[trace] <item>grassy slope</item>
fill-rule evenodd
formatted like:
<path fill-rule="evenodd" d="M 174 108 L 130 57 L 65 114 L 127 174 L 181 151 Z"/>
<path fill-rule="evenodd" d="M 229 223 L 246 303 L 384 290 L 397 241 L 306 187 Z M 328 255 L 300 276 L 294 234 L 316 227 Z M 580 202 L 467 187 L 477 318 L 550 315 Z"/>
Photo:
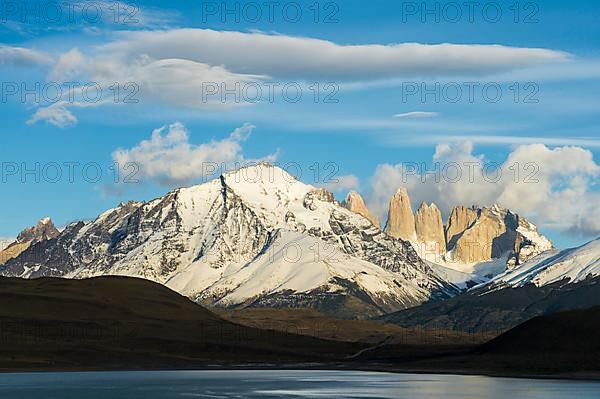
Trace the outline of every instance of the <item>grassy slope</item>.
<path fill-rule="evenodd" d="M 374 320 L 357 320 L 337 319 L 329 317 L 311 309 L 281 309 L 250 308 L 241 310 L 218 311 L 220 315 L 235 323 L 255 328 L 270 329 L 311 336 L 329 340 L 375 344 L 379 343 L 385 340 L 391 344 L 404 345 L 442 345 L 473 346 L 483 343 L 497 335 L 491 334 L 471 334 L 457 331 L 437 330 L 408 329 Z"/>
<path fill-rule="evenodd" d="M 221 318 L 161 285 L 139 279 L 112 277 L 102 277 L 86 280 L 41 279 L 37 280 L 0 279 L 0 369 L 97 369 L 130 368 L 193 367 L 214 363 L 279 362 L 313 360 L 326 361 L 340 359 L 361 349 L 364 345 L 331 342 L 287 333 L 260 330 L 236 325 Z"/>
<path fill-rule="evenodd" d="M 114 277 L 104 277 L 85 280 L 42 279 L 38 280 L 0 279 L 0 370 L 69 370 L 179 368 L 196 368 L 216 364 L 227 365 L 255 363 L 264 364 L 280 364 L 311 361 L 341 367 L 387 370 L 507 375 L 567 375 L 584 372 L 596 375 L 600 370 L 600 337 L 600 308 L 562 313 L 534 319 L 478 347 L 485 336 L 451 332 L 412 331 L 371 321 L 333 320 L 312 311 L 253 309 L 241 312 L 227 312 L 223 316 L 249 326 L 262 327 L 266 330 L 242 326 L 225 320 L 161 285 L 138 279 Z M 345 362 L 346 356 L 358 353 L 362 355 Z M 303 333 L 314 337 L 291 334 L 283 331 Z"/>

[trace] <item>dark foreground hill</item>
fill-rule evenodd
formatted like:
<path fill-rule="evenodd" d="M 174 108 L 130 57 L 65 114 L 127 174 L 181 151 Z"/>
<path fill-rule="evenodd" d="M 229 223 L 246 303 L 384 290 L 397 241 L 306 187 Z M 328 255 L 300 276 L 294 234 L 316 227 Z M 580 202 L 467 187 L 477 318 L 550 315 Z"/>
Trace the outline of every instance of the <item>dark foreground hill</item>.
<path fill-rule="evenodd" d="M 362 349 L 364 345 L 321 340 L 304 336 L 245 327 L 226 321 L 185 298 L 161 285 L 140 279 L 113 277 L 103 277 L 84 280 L 45 279 L 31 280 L 0 278 L 0 370 L 6 370 L 176 368 L 199 367 L 203 365 L 264 362 L 332 361 L 341 359 Z"/>
<path fill-rule="evenodd" d="M 531 284 L 520 288 L 507 288 L 495 291 L 481 290 L 464 294 L 445 301 L 432 302 L 413 308 L 383 316 L 380 320 L 407 328 L 439 329 L 469 332 L 501 332 L 506 331 L 535 317 L 551 314 L 562 311 L 589 308 L 595 306 L 600 306 L 600 278 L 586 280 L 576 284 L 566 284 L 558 283 L 541 287 L 537 287 Z"/>
<path fill-rule="evenodd" d="M 600 331 L 600 307 L 594 307 L 589 309 L 568 311 L 544 317 L 537 317 L 505 333 L 481 346 L 478 352 L 485 353 L 515 354 L 556 353 L 587 355 L 592 355 L 600 360 L 600 334 L 595 333 Z"/>
<path fill-rule="evenodd" d="M 427 358 L 408 358 L 404 356 L 398 356 L 399 352 L 391 345 L 366 353 L 362 360 L 367 364 L 376 360 L 389 365 L 389 370 L 407 372 L 474 374 L 483 374 L 499 376 L 519 376 L 534 377 L 538 376 L 562 378 L 600 378 L 600 335 L 596 333 L 600 328 L 600 306 L 591 309 L 560 312 L 550 316 L 537 317 L 519 326 L 476 348 L 460 354 L 445 355 L 440 353 Z"/>
<path fill-rule="evenodd" d="M 585 372 L 594 374 L 600 370 L 600 340 L 596 333 L 600 327 L 600 308 L 566 313 L 534 319 L 480 346 L 485 336 L 451 332 L 412 331 L 370 321 L 335 320 L 308 311 L 232 313 L 225 316 L 249 326 L 243 326 L 227 321 L 161 285 L 143 280 L 121 277 L 102 277 L 85 280 L 41 279 L 36 280 L 0 279 L 0 371 L 159 369 L 222 367 L 312 367 L 481 374 L 514 375 L 562 375 Z"/>

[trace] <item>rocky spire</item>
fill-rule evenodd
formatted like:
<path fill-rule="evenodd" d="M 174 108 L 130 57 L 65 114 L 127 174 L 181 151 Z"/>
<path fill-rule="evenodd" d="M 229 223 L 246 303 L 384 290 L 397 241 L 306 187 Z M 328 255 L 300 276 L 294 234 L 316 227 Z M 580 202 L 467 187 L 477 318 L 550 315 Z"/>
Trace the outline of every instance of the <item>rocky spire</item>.
<path fill-rule="evenodd" d="M 366 206 L 364 201 L 360 194 L 352 190 L 347 196 L 342 205 L 348 209 L 368 219 L 371 223 L 379 228 L 380 227 L 380 223 L 377 217 L 372 214 L 371 213 Z"/>
<path fill-rule="evenodd" d="M 394 237 L 413 242 L 416 242 L 417 239 L 415 227 L 415 221 L 408 192 L 405 188 L 400 188 L 394 195 L 391 200 L 389 206 L 388 216 L 385 229 L 386 233 Z"/>
<path fill-rule="evenodd" d="M 429 255 L 442 255 L 446 253 L 446 246 L 443 223 L 441 213 L 437 206 L 433 202 L 429 207 L 424 200 L 416 213 L 415 224 L 417 239 L 420 244 L 423 248 L 419 248 L 418 251 L 424 258 L 429 258 Z"/>

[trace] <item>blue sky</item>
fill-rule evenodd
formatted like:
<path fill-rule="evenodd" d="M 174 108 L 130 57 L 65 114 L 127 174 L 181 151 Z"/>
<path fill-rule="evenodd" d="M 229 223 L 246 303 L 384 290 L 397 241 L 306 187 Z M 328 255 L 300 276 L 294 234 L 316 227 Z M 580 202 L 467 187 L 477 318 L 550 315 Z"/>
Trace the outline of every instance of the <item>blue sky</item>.
<path fill-rule="evenodd" d="M 387 198 L 401 185 L 407 185 L 415 203 L 423 199 L 448 207 L 455 203 L 488 205 L 497 201 L 529 217 L 561 247 L 575 245 L 600 235 L 599 193 L 600 135 L 598 131 L 600 100 L 600 5 L 593 1 L 481 2 L 472 11 L 461 2 L 420 2 L 365 1 L 278 2 L 271 20 L 267 2 L 136 1 L 136 5 L 106 1 L 61 4 L 62 18 L 54 19 L 54 1 L 26 2 L 30 14 L 23 15 L 22 1 L 0 11 L 0 64 L 3 100 L 0 110 L 4 134 L 0 151 L 2 195 L 0 199 L 0 236 L 13 236 L 43 216 L 51 216 L 57 224 L 93 217 L 122 201 L 152 199 L 179 185 L 194 184 L 203 178 L 188 167 L 205 155 L 207 161 L 229 164 L 264 159 L 301 167 L 303 181 L 330 187 L 340 199 L 351 188 L 360 191 L 377 214 L 384 215 Z M 417 164 L 422 171 L 475 160 L 504 174 L 502 180 L 448 181 L 399 180 L 403 164 Z M 273 100 L 249 104 L 214 95 L 206 102 L 201 93 L 207 83 L 241 82 L 242 87 L 264 87 L 265 82 L 302 88 L 302 97 L 295 103 L 277 90 Z M 136 183 L 114 184 L 116 159 L 136 162 Z M 96 83 L 104 90 L 97 103 L 65 88 L 65 82 Z M 46 93 L 21 99 L 23 87 L 35 91 L 37 82 Z M 73 101 L 50 99 L 55 84 Z M 516 162 L 522 170 L 517 181 L 511 175 Z M 164 126 L 156 141 L 148 143 L 153 131 Z M 118 83 L 120 98 L 115 103 L 112 83 Z M 242 138 L 231 133 L 246 124 Z M 338 184 L 322 180 L 333 172 Z M 523 181 L 529 171 L 535 171 L 534 181 Z M 257 5 L 263 16 L 253 20 Z M 129 93 L 136 103 L 122 102 Z M 54 180 L 57 164 L 62 176 Z M 99 167 L 102 176 L 93 178 Z M 537 169 L 525 169 L 529 162 Z"/>

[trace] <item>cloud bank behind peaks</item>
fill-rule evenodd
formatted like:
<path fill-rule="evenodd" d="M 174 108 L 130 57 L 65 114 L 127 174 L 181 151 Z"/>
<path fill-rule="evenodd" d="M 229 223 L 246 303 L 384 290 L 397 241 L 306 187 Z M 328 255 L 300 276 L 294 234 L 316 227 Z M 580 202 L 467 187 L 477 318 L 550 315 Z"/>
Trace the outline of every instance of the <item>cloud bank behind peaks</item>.
<path fill-rule="evenodd" d="M 586 236 L 600 236 L 600 191 L 597 183 L 600 176 L 600 164 L 596 163 L 591 152 L 580 147 L 568 146 L 550 148 L 542 144 L 521 145 L 515 148 L 503 162 L 497 164 L 486 161 L 484 155 L 474 155 L 472 142 L 463 142 L 454 144 L 438 144 L 431 162 L 417 165 L 407 164 L 382 164 L 378 166 L 372 180 L 372 189 L 367 201 L 380 217 L 386 214 L 389 199 L 398 187 L 407 187 L 414 205 L 422 201 L 435 202 L 446 216 L 455 205 L 479 205 L 486 206 L 497 203 L 530 218 L 542 227 L 571 232 Z"/>

